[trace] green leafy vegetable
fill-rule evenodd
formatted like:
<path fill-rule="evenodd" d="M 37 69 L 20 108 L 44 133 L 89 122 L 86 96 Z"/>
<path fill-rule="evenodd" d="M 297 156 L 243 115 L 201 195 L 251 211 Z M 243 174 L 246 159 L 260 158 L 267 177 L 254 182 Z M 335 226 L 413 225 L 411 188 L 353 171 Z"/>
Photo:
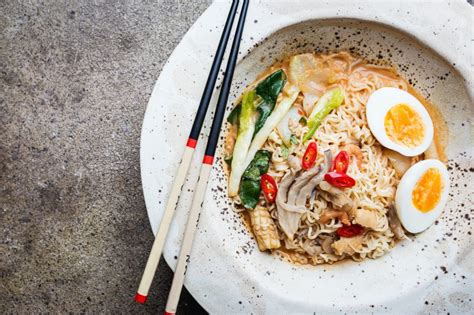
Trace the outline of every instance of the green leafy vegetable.
<path fill-rule="evenodd" d="M 259 197 L 261 190 L 261 184 L 258 182 L 244 179 L 241 184 L 240 187 L 240 191 L 239 195 L 243 206 L 248 209 L 253 209 L 257 205 Z"/>
<path fill-rule="evenodd" d="M 245 163 L 248 151 L 254 134 L 255 124 L 258 114 L 255 109 L 254 102 L 256 93 L 254 90 L 249 92 L 244 93 L 239 118 L 239 125 L 238 132 L 233 152 L 233 157 L 231 167 L 231 172 L 229 180 L 229 196 L 233 197 L 237 195 L 239 188 L 240 180 L 244 172 L 247 165 Z"/>
<path fill-rule="evenodd" d="M 304 135 L 303 142 L 305 142 L 311 138 L 321 124 L 323 120 L 330 112 L 338 107 L 343 103 L 344 99 L 344 91 L 339 87 L 331 90 L 325 93 L 318 101 L 315 107 L 311 113 L 307 121 L 307 125 L 309 128 L 308 132 Z"/>
<path fill-rule="evenodd" d="M 282 98 L 277 107 L 276 107 L 268 118 L 261 130 L 254 137 L 248 150 L 247 157 L 244 166 L 249 165 L 253 159 L 257 151 L 260 150 L 271 133 L 281 121 L 288 112 L 292 106 L 296 99 L 300 91 L 297 86 L 289 84 L 285 89 L 287 94 Z"/>
<path fill-rule="evenodd" d="M 257 205 L 259 198 L 261 190 L 260 180 L 262 175 L 268 171 L 271 154 L 269 151 L 263 150 L 259 150 L 252 161 L 244 172 L 240 186 L 240 190 L 239 195 L 243 206 L 247 208 L 253 209 Z"/>
<path fill-rule="evenodd" d="M 271 103 L 275 104 L 277 100 L 278 96 L 282 89 L 286 81 L 286 75 L 282 69 L 276 71 L 270 75 L 265 79 L 258 84 L 256 88 L 256 93 L 267 103 Z"/>
<path fill-rule="evenodd" d="M 257 85 L 256 90 L 257 95 L 261 97 L 262 101 L 258 106 L 257 109 L 259 111 L 260 115 L 257 121 L 255 129 L 256 134 L 263 126 L 265 122 L 270 115 L 273 110 L 277 100 L 278 96 L 286 82 L 286 76 L 283 70 L 280 69 L 269 76 Z"/>
<path fill-rule="evenodd" d="M 233 108 L 231 112 L 227 118 L 227 121 L 233 125 L 238 123 L 241 110 L 241 103 L 239 103 Z"/>
<path fill-rule="evenodd" d="M 233 157 L 229 182 L 229 196 L 232 197 L 238 195 L 240 181 L 247 165 L 249 165 L 247 153 L 249 152 L 249 148 L 253 138 L 264 125 L 268 118 L 271 117 L 277 98 L 286 82 L 286 76 L 283 70 L 277 70 L 260 82 L 254 90 L 244 93 L 242 103 L 234 108 L 227 119 L 231 124 L 238 123 L 239 128 L 237 137 L 233 152 Z M 287 112 L 289 108 L 285 105 L 279 112 Z M 256 149 L 252 154 L 251 161 L 255 154 Z"/>
<path fill-rule="evenodd" d="M 247 168 L 243 175 L 243 178 L 245 178 L 253 180 L 260 180 L 260 176 L 268 171 L 270 156 L 271 158 L 271 154 L 269 151 L 263 150 L 259 150 L 256 154 L 254 158 Z"/>
<path fill-rule="evenodd" d="M 283 70 L 279 69 L 270 75 L 258 84 L 255 90 L 257 96 L 254 100 L 255 106 L 260 114 L 256 124 L 255 133 L 262 127 L 266 120 L 273 110 L 279 95 L 286 82 L 286 76 Z M 227 121 L 232 124 L 238 123 L 241 109 L 241 103 L 238 103 L 233 109 L 227 118 Z"/>

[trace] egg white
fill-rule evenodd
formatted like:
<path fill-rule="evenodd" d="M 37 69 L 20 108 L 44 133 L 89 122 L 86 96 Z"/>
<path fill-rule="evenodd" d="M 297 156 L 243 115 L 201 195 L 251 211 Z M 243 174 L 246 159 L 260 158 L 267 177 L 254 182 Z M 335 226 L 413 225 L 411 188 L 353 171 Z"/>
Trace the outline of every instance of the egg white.
<path fill-rule="evenodd" d="M 395 205 L 400 222 L 406 230 L 412 233 L 418 233 L 423 231 L 433 224 L 442 212 L 447 202 L 449 189 L 450 185 L 448 172 L 445 165 L 441 161 L 433 159 L 420 161 L 408 169 L 401 179 L 397 188 L 395 199 Z M 429 168 L 435 168 L 440 171 L 442 182 L 442 190 L 440 198 L 434 209 L 426 213 L 419 211 L 412 202 L 412 194 L 418 181 Z"/>
<path fill-rule="evenodd" d="M 427 111 L 421 103 L 412 95 L 405 91 L 396 88 L 388 87 L 384 87 L 371 94 L 366 105 L 366 112 L 368 124 L 371 131 L 374 136 L 383 146 L 400 153 L 405 156 L 416 156 L 426 151 L 432 142 L 434 131 L 432 121 Z M 408 147 L 393 141 L 389 138 L 385 130 L 385 118 L 388 112 L 392 107 L 401 103 L 409 105 L 415 112 L 419 114 L 424 124 L 425 134 L 421 144 L 415 147 Z"/>

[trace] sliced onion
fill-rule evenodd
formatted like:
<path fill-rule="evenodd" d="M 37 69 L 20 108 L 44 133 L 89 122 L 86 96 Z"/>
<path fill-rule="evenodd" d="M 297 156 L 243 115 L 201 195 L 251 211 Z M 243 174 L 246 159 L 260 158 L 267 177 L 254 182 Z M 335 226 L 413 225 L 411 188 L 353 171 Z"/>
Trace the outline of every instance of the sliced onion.
<path fill-rule="evenodd" d="M 302 54 L 294 56 L 290 59 L 289 76 L 290 80 L 293 84 L 297 84 L 301 91 L 306 94 L 307 93 L 320 96 L 327 88 L 328 84 L 332 83 L 335 79 L 335 74 L 333 70 L 327 67 L 323 67 L 313 54 Z"/>
<path fill-rule="evenodd" d="M 410 167 L 411 165 L 411 159 L 410 157 L 404 156 L 399 153 L 389 149 L 385 148 L 384 147 L 383 152 L 388 158 L 394 168 L 397 175 L 401 177 Z"/>
<path fill-rule="evenodd" d="M 310 53 L 302 54 L 291 57 L 290 61 L 289 74 L 289 78 L 292 83 L 296 85 L 299 85 L 305 76 L 306 71 L 316 69 L 318 65 L 318 63 L 314 55 Z"/>

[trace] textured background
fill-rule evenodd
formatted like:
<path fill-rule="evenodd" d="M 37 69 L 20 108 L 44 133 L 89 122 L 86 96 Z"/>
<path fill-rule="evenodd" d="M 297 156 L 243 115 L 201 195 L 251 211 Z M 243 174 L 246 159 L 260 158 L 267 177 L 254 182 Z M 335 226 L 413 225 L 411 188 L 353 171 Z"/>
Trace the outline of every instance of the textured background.
<path fill-rule="evenodd" d="M 141 188 L 139 164 L 139 140 L 142 120 L 153 85 L 167 59 L 184 34 L 210 3 L 203 1 L 63 1 L 1 1 L 0 6 L 0 223 L 2 234 L 0 241 L 0 313 L 63 312 L 162 313 L 173 273 L 162 260 L 147 306 L 135 305 L 133 298 L 153 239 L 147 216 Z M 187 292 L 183 291 L 179 312 L 200 313 L 204 312 Z"/>

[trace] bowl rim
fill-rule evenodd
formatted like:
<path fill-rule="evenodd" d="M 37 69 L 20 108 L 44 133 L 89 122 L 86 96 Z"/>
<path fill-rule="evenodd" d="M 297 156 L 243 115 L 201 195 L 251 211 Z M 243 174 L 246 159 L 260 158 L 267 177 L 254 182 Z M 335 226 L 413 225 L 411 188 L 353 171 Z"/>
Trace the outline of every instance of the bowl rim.
<path fill-rule="evenodd" d="M 452 59 L 454 55 L 448 52 L 450 51 L 445 49 L 439 51 L 431 44 L 436 41 L 430 41 L 406 30 L 398 25 L 391 24 L 384 20 L 376 20 L 368 18 L 356 17 L 347 15 L 349 16 L 325 17 L 310 18 L 293 23 L 290 23 L 268 33 L 254 44 L 259 46 L 269 38 L 286 29 L 294 27 L 301 24 L 310 23 L 320 21 L 327 23 L 333 21 L 337 23 L 344 21 L 372 24 L 377 27 L 381 27 L 387 29 L 398 32 L 411 39 L 417 44 L 428 50 L 442 60 L 451 65 L 452 70 L 464 79 L 463 84 L 472 100 L 474 97 L 474 90 L 471 88 L 473 83 L 470 79 L 472 76 L 467 63 L 456 64 Z M 245 55 L 251 54 L 255 47 L 246 53 Z"/>

